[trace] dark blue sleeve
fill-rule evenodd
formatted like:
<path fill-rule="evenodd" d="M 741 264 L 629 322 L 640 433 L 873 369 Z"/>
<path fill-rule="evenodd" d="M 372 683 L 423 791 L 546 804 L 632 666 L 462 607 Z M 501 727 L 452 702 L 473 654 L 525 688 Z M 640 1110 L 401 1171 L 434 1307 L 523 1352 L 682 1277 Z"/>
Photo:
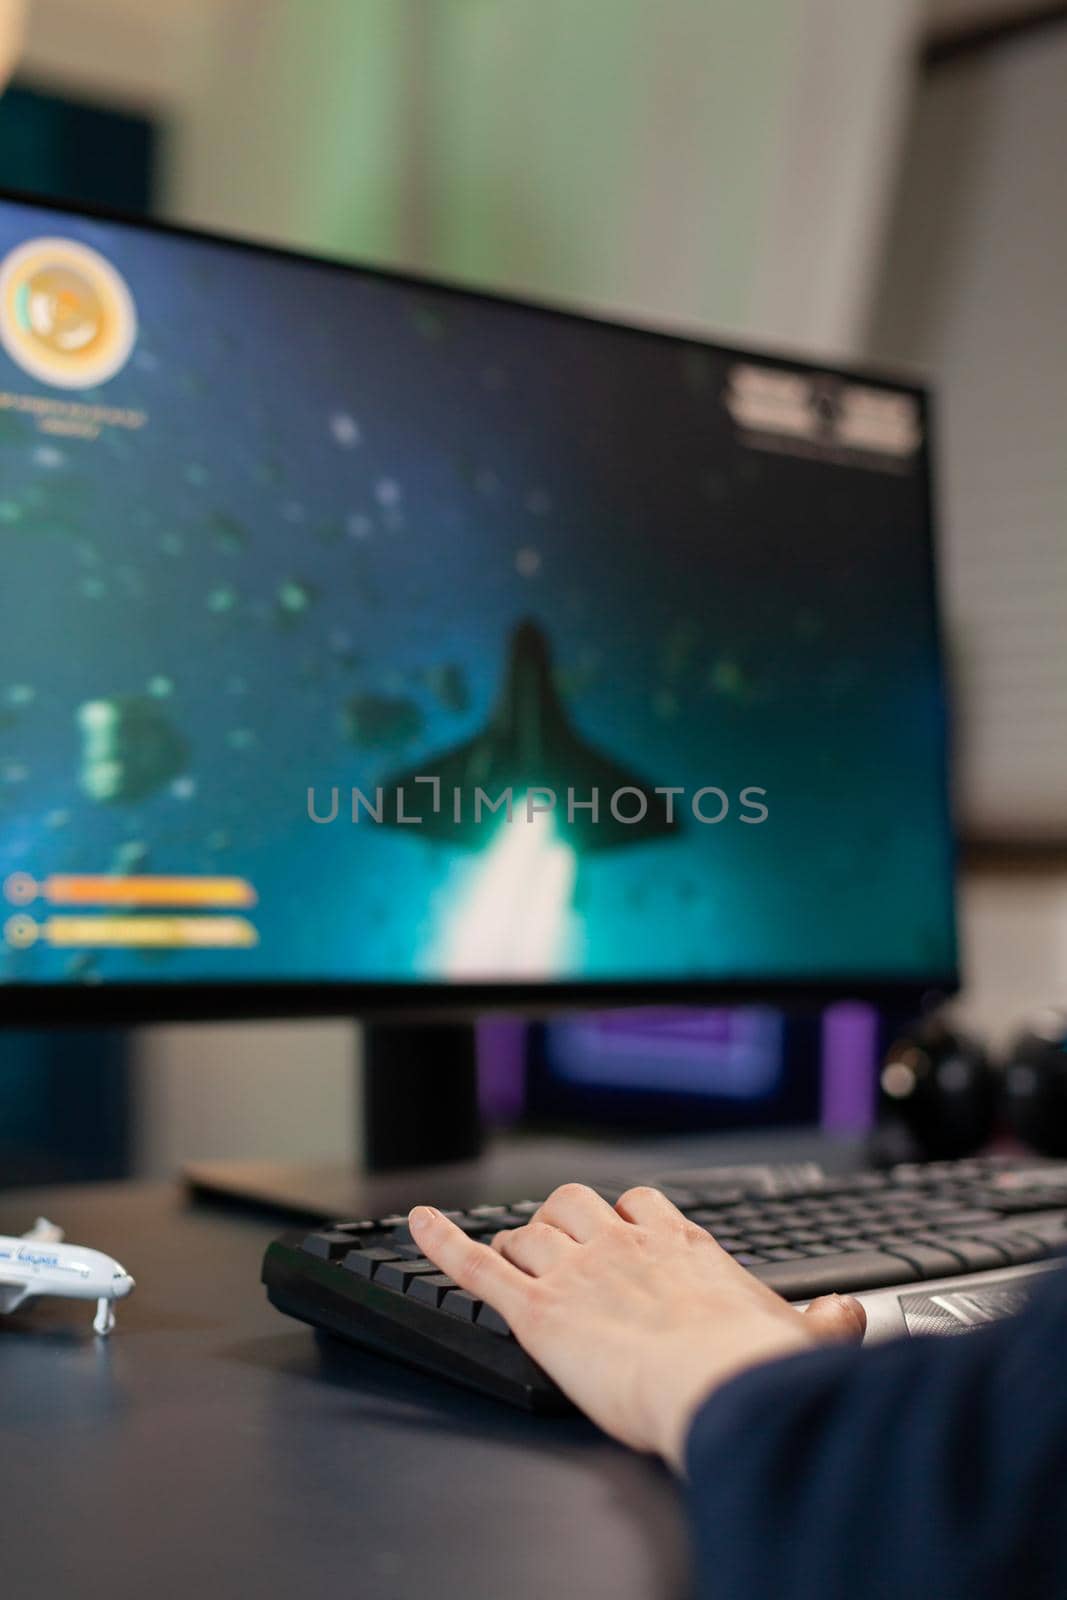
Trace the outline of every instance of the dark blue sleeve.
<path fill-rule="evenodd" d="M 1021 1317 L 960 1337 L 902 1340 L 871 1349 L 825 1348 L 745 1372 L 711 1397 L 696 1417 L 687 1443 L 687 1468 L 700 1600 L 1032 1600 L 1067 1597 L 1067 1271 L 1059 1272 Z"/>

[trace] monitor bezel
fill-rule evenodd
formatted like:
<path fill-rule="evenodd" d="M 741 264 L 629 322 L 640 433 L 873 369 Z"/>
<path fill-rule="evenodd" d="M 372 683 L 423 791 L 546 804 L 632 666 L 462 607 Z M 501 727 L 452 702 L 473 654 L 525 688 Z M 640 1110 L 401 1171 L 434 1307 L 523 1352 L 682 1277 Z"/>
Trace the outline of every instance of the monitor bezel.
<path fill-rule="evenodd" d="M 885 1009 L 919 1012 L 959 991 L 958 912 L 954 887 L 951 900 L 954 965 L 946 972 L 894 977 L 881 973 L 759 978 L 723 976 L 673 979 L 565 980 L 486 982 L 319 980 L 177 980 L 172 983 L 122 981 L 113 983 L 0 981 L 0 1026 L 41 1027 L 318 1016 L 464 1018 L 504 1012 L 544 1018 L 556 1013 L 642 1005 L 716 1006 L 763 1002 L 801 1010 L 841 998 L 862 999 Z M 0 186 L 0 202 L 154 233 L 396 285 L 602 327 L 618 334 L 708 350 L 720 355 L 866 381 L 913 395 L 923 411 L 922 467 L 926 545 L 934 610 L 944 744 L 940 778 L 945 830 L 953 853 L 953 884 L 957 851 L 950 792 L 950 720 L 943 617 L 937 564 L 938 530 L 932 480 L 932 401 L 929 384 L 890 366 L 818 358 L 758 343 L 746 346 L 636 319 L 627 320 L 529 295 L 517 296 L 412 271 L 358 263 L 277 244 Z"/>

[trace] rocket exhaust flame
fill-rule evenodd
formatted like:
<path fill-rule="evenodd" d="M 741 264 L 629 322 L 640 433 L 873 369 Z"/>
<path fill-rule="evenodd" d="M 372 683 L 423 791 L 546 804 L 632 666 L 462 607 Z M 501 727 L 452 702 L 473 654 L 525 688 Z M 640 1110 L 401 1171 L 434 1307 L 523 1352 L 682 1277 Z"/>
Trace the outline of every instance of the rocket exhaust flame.
<path fill-rule="evenodd" d="M 564 958 L 577 866 L 574 850 L 558 838 L 552 817 L 537 813 L 527 825 L 516 827 L 500 824 L 487 848 L 471 865 L 466 889 L 448 909 L 439 936 L 434 965 L 447 978 L 548 978 L 558 973 Z"/>

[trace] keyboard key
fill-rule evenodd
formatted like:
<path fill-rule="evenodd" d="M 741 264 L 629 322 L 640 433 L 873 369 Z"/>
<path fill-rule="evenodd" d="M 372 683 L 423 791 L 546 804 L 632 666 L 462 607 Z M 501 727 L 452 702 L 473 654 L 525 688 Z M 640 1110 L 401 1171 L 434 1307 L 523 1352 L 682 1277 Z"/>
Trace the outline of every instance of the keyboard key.
<path fill-rule="evenodd" d="M 477 1312 L 482 1304 L 465 1290 L 457 1288 L 446 1292 L 441 1303 L 441 1309 L 448 1314 L 469 1322 L 474 1322 Z"/>
<path fill-rule="evenodd" d="M 995 1232 L 983 1230 L 975 1235 L 979 1242 L 985 1240 L 1004 1250 L 1012 1264 L 1021 1264 L 1037 1260 L 1049 1253 L 1049 1247 L 1042 1239 L 1015 1230 L 1002 1232 L 998 1228 Z"/>
<path fill-rule="evenodd" d="M 418 1275 L 411 1282 L 407 1290 L 408 1298 L 438 1308 L 447 1292 L 457 1287 L 454 1281 L 444 1273 Z"/>
<path fill-rule="evenodd" d="M 804 1299 L 835 1292 L 851 1292 L 917 1280 L 921 1274 L 900 1258 L 880 1251 L 871 1250 L 788 1262 L 769 1262 L 751 1269 L 755 1275 L 786 1298 Z"/>
<path fill-rule="evenodd" d="M 961 1267 L 969 1271 L 985 1270 L 1005 1265 L 1009 1259 L 1006 1253 L 990 1242 L 955 1235 L 923 1234 L 918 1242 L 950 1252 L 959 1262 Z"/>
<path fill-rule="evenodd" d="M 1062 1212 L 1048 1212 L 1041 1214 L 1030 1214 L 1022 1225 L 1027 1235 L 1042 1240 L 1050 1247 L 1061 1251 L 1067 1247 L 1067 1216 Z"/>
<path fill-rule="evenodd" d="M 500 1313 L 490 1306 L 483 1303 L 478 1309 L 476 1317 L 476 1325 L 487 1329 L 492 1332 L 505 1336 L 510 1336 L 510 1328 Z"/>
<path fill-rule="evenodd" d="M 1000 1220 L 998 1213 L 987 1210 L 958 1209 L 946 1211 L 938 1211 L 934 1219 L 938 1228 L 944 1230 L 952 1230 L 956 1228 L 964 1228 L 972 1230 L 986 1224 L 997 1224 Z"/>
<path fill-rule="evenodd" d="M 349 1248 L 342 1264 L 343 1269 L 369 1279 L 372 1278 L 377 1268 L 386 1263 L 396 1263 L 399 1259 L 396 1252 L 386 1247 L 366 1247 Z"/>
<path fill-rule="evenodd" d="M 864 1194 L 884 1190 L 888 1185 L 889 1180 L 886 1174 L 879 1172 L 861 1172 L 846 1175 L 830 1181 L 841 1193 L 847 1191 Z"/>
<path fill-rule="evenodd" d="M 319 1259 L 330 1261 L 339 1259 L 352 1249 L 355 1241 L 351 1233 L 337 1229 L 331 1229 L 310 1234 L 303 1241 L 302 1248 L 305 1252 Z"/>
<path fill-rule="evenodd" d="M 1009 1194 L 991 1193 L 988 1197 L 989 1206 L 1002 1215 L 1024 1214 L 1045 1211 L 1053 1207 L 1067 1207 L 1067 1189 L 1054 1189 L 1050 1187 L 1044 1190 L 1036 1189 Z"/>
<path fill-rule="evenodd" d="M 960 1263 L 960 1267 L 967 1272 L 984 1272 L 991 1267 L 1006 1267 L 1009 1260 L 1008 1251 L 1000 1250 L 987 1239 L 979 1240 L 964 1234 L 924 1234 L 919 1243 L 936 1246 L 941 1250 L 950 1250 Z"/>
<path fill-rule="evenodd" d="M 941 1248 L 928 1244 L 924 1244 L 911 1240 L 898 1241 L 880 1240 L 882 1248 L 888 1252 L 897 1255 L 914 1267 L 922 1279 L 930 1279 L 955 1275 L 959 1272 L 959 1259 L 946 1248 Z"/>
<path fill-rule="evenodd" d="M 435 1264 L 424 1259 L 381 1263 L 374 1272 L 373 1281 L 378 1285 L 401 1292 L 406 1292 L 411 1282 L 420 1275 L 435 1275 L 439 1270 Z"/>

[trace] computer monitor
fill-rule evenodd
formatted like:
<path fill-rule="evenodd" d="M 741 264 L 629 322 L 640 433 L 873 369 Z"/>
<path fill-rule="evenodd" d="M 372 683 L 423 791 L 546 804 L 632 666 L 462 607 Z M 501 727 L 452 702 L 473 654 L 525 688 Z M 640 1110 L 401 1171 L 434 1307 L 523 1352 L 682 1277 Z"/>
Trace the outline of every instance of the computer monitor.
<path fill-rule="evenodd" d="M 488 1009 L 867 996 L 905 1006 L 956 983 L 952 844 L 947 803 L 944 692 L 931 539 L 928 402 L 919 387 L 243 243 L 10 198 L 0 201 L 0 531 L 4 547 L 4 646 L 0 690 L 0 1007 L 20 1023 L 290 1013 L 472 1015 Z"/>
<path fill-rule="evenodd" d="M 622 1010 L 556 1018 L 531 1027 L 525 1052 L 521 1112 L 523 1126 L 605 1128 L 643 1133 L 817 1126 L 837 1136 L 860 1138 L 872 1132 L 876 1121 L 879 1056 L 899 1027 L 900 1019 L 865 1002 L 844 1000 L 820 1007 L 786 1008 L 752 1004 L 738 1007 Z M 493 1069 L 501 1054 L 496 1027 L 484 1026 L 482 1036 L 489 1092 L 495 1088 Z"/>

